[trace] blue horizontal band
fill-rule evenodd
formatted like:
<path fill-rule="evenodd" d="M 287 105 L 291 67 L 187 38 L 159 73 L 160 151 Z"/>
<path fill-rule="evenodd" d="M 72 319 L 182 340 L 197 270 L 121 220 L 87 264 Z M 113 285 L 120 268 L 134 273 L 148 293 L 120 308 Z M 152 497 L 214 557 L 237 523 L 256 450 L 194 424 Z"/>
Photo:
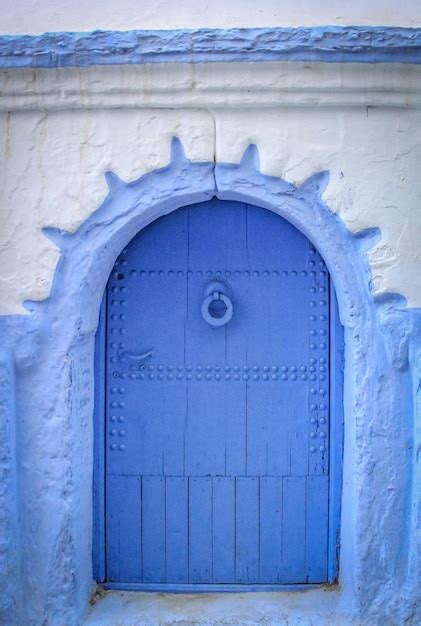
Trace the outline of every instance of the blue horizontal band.
<path fill-rule="evenodd" d="M 321 26 L 296 28 L 208 29 L 186 30 L 150 30 L 75 32 L 47 33 L 39 35 L 0 35 L 0 68 L 35 67 L 44 68 L 99 65 L 177 62 L 181 63 L 286 61 L 378 63 L 382 62 L 421 63 L 421 28 L 354 26 Z"/>

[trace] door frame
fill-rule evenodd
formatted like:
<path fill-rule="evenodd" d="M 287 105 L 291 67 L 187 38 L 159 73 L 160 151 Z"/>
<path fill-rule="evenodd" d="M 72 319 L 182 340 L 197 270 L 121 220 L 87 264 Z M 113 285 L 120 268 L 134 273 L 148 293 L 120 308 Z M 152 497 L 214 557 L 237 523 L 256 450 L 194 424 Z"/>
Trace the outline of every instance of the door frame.
<path fill-rule="evenodd" d="M 108 589 L 129 590 L 207 593 L 225 591 L 236 592 L 259 591 L 290 591 L 323 586 L 327 583 L 265 584 L 219 584 L 119 583 L 106 581 L 106 495 L 105 472 L 106 463 L 105 426 L 105 407 L 106 379 L 105 375 L 106 353 L 106 336 L 107 328 L 106 315 L 107 289 L 105 289 L 100 309 L 98 328 L 95 337 L 94 375 L 95 379 L 93 426 L 94 447 L 93 464 L 93 544 L 92 551 L 94 580 Z M 339 317 L 338 303 L 332 279 L 330 277 L 329 288 L 330 331 L 329 336 L 329 436 L 328 547 L 327 584 L 332 585 L 337 584 L 339 571 L 343 457 L 344 419 L 343 397 L 344 389 L 344 330 Z"/>

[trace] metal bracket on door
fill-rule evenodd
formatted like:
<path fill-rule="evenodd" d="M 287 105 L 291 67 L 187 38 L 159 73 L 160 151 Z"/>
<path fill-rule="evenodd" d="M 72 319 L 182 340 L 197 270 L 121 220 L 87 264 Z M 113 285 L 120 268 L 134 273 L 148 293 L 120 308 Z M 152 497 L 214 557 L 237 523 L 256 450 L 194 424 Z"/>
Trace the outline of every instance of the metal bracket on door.
<path fill-rule="evenodd" d="M 118 354 L 120 359 L 127 358 L 131 360 L 133 360 L 137 362 L 144 360 L 149 357 L 153 357 L 157 355 L 154 348 L 152 348 L 146 352 L 139 354 L 135 354 L 127 352 L 123 351 L 125 350 L 120 350 Z"/>

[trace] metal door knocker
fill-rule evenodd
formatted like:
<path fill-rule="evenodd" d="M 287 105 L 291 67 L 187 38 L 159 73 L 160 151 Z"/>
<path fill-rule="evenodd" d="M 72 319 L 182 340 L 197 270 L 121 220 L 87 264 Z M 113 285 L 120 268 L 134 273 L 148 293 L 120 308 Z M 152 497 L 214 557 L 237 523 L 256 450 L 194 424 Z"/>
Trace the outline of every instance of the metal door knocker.
<path fill-rule="evenodd" d="M 202 303 L 201 309 L 202 317 L 209 325 L 217 327 L 225 325 L 231 320 L 233 313 L 233 304 L 231 298 L 226 294 L 227 289 L 225 283 L 214 281 L 205 288 L 205 297 Z"/>

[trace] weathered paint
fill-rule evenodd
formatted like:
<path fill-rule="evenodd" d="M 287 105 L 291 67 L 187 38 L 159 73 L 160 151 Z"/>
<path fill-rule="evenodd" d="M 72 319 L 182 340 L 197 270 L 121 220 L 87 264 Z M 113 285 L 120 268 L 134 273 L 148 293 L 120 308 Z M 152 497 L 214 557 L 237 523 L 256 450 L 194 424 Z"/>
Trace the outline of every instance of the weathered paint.
<path fill-rule="evenodd" d="M 182 62 L 186 63 L 280 61 L 385 63 L 383 62 L 421 63 L 421 29 L 377 26 L 320 26 L 302 28 L 219 29 L 132 31 L 94 31 L 90 33 L 68 32 L 37 35 L 0 35 L 0 68 L 29 67 L 82 67 L 100 65 Z"/>
<path fill-rule="evenodd" d="M 51 295 L 45 302 L 28 304 L 31 316 L 2 316 L 3 345 L 13 351 L 16 366 L 17 410 L 20 419 L 19 464 L 19 496 L 23 554 L 22 585 L 32 602 L 21 605 L 22 614 L 6 612 L 6 623 L 55 623 L 78 624 L 87 601 L 92 579 L 91 546 L 92 514 L 92 431 L 94 338 L 103 291 L 116 257 L 136 232 L 156 218 L 179 207 L 215 197 L 253 204 L 277 212 L 301 230 L 315 245 L 326 261 L 337 291 L 341 320 L 345 328 L 345 430 L 343 510 L 341 526 L 340 587 L 330 593 L 314 592 L 312 606 L 337 624 L 342 617 L 372 625 L 384 623 L 417 623 L 416 607 L 419 594 L 417 567 L 417 512 L 421 487 L 413 478 L 418 433 L 413 428 L 416 418 L 410 376 L 419 381 L 420 312 L 406 308 L 402 299 L 394 295 L 375 300 L 368 287 L 370 277 L 365 254 L 378 235 L 371 230 L 353 235 L 321 199 L 329 178 L 326 173 L 315 175 L 298 187 L 261 173 L 256 148 L 249 149 L 239 165 L 188 162 L 178 142 L 174 143 L 171 164 L 127 185 L 114 174 L 108 174 L 109 194 L 99 209 L 72 234 L 50 228 L 46 233 L 62 248 Z M 239 610 L 234 599 L 227 608 L 227 615 Z M 21 591 L 17 580 L 13 589 L 16 599 Z M 2 495 L 13 500 L 10 488 Z M 277 602 L 271 598 L 271 612 Z M 6 552 L 14 547 L 6 543 Z"/>

